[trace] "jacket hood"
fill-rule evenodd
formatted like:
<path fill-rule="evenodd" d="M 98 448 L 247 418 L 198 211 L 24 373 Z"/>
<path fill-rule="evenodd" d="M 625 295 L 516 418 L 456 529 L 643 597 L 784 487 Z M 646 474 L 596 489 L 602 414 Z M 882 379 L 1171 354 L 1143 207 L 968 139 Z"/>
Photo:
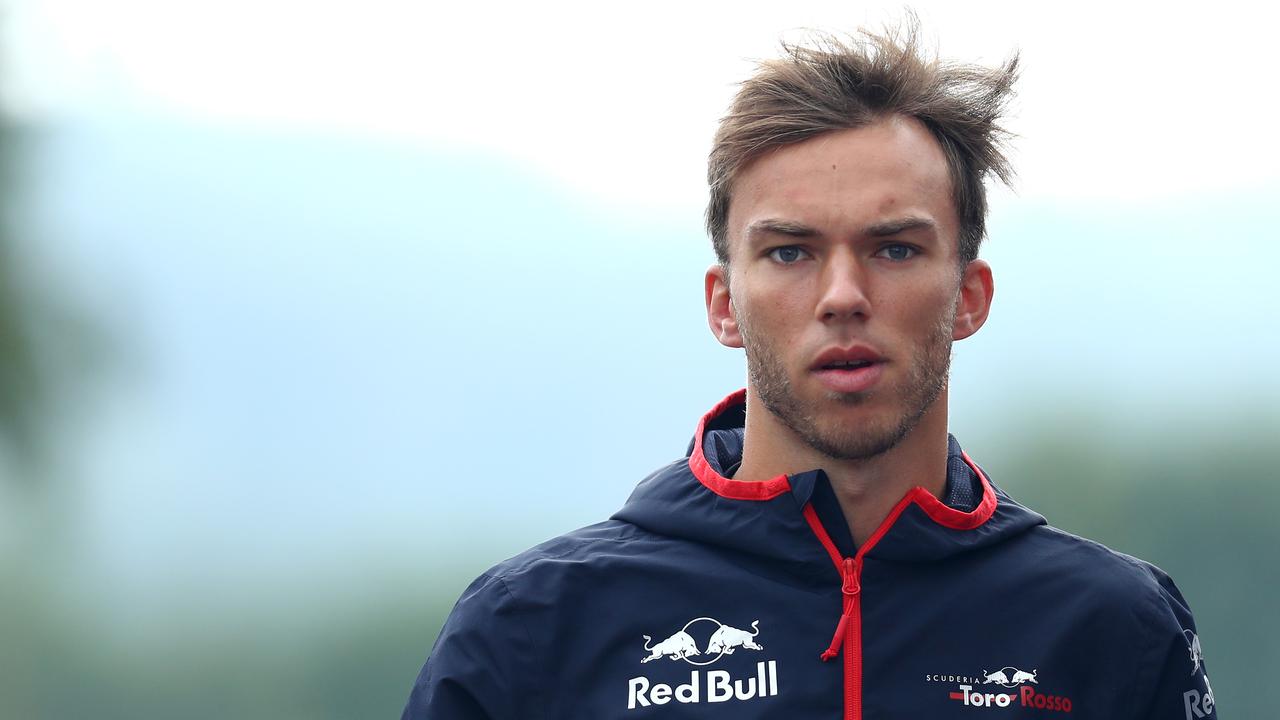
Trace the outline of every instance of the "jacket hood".
<path fill-rule="evenodd" d="M 789 562 L 799 572 L 811 562 L 829 575 L 835 555 L 849 557 L 859 551 L 867 557 L 892 562 L 934 562 L 1007 540 L 1045 522 L 1043 517 L 1012 501 L 961 449 L 954 437 L 949 438 L 947 490 L 942 501 L 918 485 L 907 492 L 861 549 L 855 547 L 848 525 L 825 472 L 821 468 L 761 481 L 734 480 L 726 476 L 742 459 L 745 418 L 745 389 L 728 396 L 702 417 L 685 456 L 643 479 L 615 518 L 663 535 L 679 537 L 732 551 Z"/>

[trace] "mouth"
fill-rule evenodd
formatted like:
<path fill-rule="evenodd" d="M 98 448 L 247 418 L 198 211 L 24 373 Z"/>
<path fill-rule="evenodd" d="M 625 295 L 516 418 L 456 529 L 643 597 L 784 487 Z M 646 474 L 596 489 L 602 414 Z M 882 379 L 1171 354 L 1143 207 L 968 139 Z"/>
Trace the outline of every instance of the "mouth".
<path fill-rule="evenodd" d="M 858 344 L 847 347 L 831 347 L 818 354 L 810 368 L 815 371 L 828 370 L 844 370 L 857 369 L 885 362 L 886 360 L 877 350 L 870 346 L 862 344 Z"/>
<path fill-rule="evenodd" d="M 820 371 L 831 370 L 835 370 L 839 371 L 846 370 L 855 370 L 873 365 L 877 361 L 867 360 L 849 360 L 845 361 L 838 361 L 826 363 L 815 368 Z"/>
<path fill-rule="evenodd" d="M 851 348 L 833 348 L 820 354 L 810 369 L 828 390 L 839 393 L 857 393 L 869 390 L 879 381 L 887 360 L 871 347 L 857 346 Z"/>

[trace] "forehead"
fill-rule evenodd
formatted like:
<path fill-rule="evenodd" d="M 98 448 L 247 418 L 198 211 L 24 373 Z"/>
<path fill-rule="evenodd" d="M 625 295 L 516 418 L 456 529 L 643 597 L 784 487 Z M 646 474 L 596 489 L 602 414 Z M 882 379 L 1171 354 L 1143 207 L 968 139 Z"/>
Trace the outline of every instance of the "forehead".
<path fill-rule="evenodd" d="M 728 227 L 731 245 L 746 226 L 760 219 L 777 218 L 800 223 L 834 236 L 854 235 L 860 228 L 904 216 L 924 217 L 936 222 L 944 237 L 956 237 L 957 221 L 951 194 L 951 182 L 945 155 L 937 141 L 918 120 L 897 115 L 863 127 L 828 132 L 799 143 L 782 146 L 753 160 L 735 178 Z"/>

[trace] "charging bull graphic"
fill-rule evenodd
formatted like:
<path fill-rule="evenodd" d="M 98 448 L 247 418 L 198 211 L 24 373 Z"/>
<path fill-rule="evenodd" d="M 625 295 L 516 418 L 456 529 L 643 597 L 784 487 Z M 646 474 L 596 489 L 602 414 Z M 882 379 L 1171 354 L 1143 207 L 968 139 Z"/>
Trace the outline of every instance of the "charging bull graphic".
<path fill-rule="evenodd" d="M 988 674 L 984 669 L 984 683 L 994 683 L 1006 686 L 1009 685 L 1009 677 L 1001 670 Z"/>
<path fill-rule="evenodd" d="M 707 650 L 708 654 L 712 653 L 723 654 L 732 654 L 737 647 L 753 650 L 763 650 L 763 647 L 754 642 L 754 638 L 759 634 L 758 625 L 759 621 L 757 620 L 752 623 L 753 632 L 749 633 L 743 630 L 724 625 L 717 629 L 710 639 Z"/>
<path fill-rule="evenodd" d="M 984 677 L 983 682 L 990 684 L 997 684 L 1007 688 L 1013 688 L 1028 682 L 1034 684 L 1038 684 L 1036 677 L 1038 669 L 1034 669 L 1030 672 L 1022 671 L 1015 667 L 1007 666 L 996 671 L 989 673 L 984 669 L 983 673 Z"/>
<path fill-rule="evenodd" d="M 759 635 L 758 620 L 752 621 L 751 632 L 723 624 L 711 617 L 700 617 L 689 621 L 683 628 L 655 645 L 649 635 L 642 635 L 645 640 L 644 649 L 649 654 L 640 661 L 646 663 L 664 656 L 672 660 L 681 660 L 694 665 L 709 665 L 724 655 L 733 654 L 738 648 L 757 651 L 765 649 L 754 640 Z M 701 655 L 691 627 L 698 636 L 705 636 L 711 626 L 715 627 L 707 641 L 706 652 L 710 659 L 696 660 L 690 658 Z"/>
<path fill-rule="evenodd" d="M 1184 630 L 1184 634 L 1187 638 L 1189 655 L 1193 666 L 1191 673 L 1194 676 L 1201 667 L 1203 660 L 1203 654 L 1202 647 L 1197 635 L 1190 630 Z"/>
<path fill-rule="evenodd" d="M 643 635 L 645 642 L 644 649 L 650 652 L 650 655 L 642 659 L 642 664 L 657 659 L 665 655 L 674 660 L 686 658 L 691 655 L 700 655 L 694 640 L 687 632 L 681 630 L 651 648 L 649 644 L 652 640 L 649 635 Z"/>
<path fill-rule="evenodd" d="M 1030 682 L 1034 684 L 1038 684 L 1036 677 L 1037 670 L 1033 670 L 1032 672 L 1018 671 L 1014 674 L 1010 681 L 1014 684 L 1020 684 L 1024 682 Z"/>

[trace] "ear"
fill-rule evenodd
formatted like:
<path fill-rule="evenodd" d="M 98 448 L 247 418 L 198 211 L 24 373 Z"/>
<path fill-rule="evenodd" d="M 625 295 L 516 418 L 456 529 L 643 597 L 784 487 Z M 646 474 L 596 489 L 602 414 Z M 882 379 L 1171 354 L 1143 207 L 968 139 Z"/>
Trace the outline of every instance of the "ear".
<path fill-rule="evenodd" d="M 984 324 L 988 316 L 994 292 L 993 276 L 990 265 L 984 260 L 976 259 L 968 263 L 963 273 L 957 300 L 955 321 L 953 327 L 953 340 L 960 340 L 975 334 Z"/>
<path fill-rule="evenodd" d="M 742 348 L 743 344 L 729 290 L 729 285 L 725 270 L 719 263 L 711 265 L 706 272 L 704 281 L 708 323 L 713 334 L 720 343 L 730 348 Z"/>

